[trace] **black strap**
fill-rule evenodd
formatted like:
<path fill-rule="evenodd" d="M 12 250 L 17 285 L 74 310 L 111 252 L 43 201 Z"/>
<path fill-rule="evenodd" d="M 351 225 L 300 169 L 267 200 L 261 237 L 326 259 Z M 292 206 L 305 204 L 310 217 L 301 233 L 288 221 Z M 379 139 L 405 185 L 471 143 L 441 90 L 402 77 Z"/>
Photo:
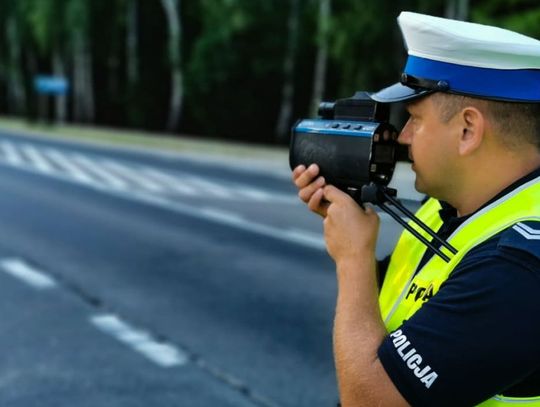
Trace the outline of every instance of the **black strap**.
<path fill-rule="evenodd" d="M 450 86 L 448 82 L 443 80 L 434 80 L 423 78 L 416 77 L 406 73 L 402 73 L 400 80 L 401 84 L 410 87 L 415 88 L 419 88 L 443 92 L 448 91 Z"/>

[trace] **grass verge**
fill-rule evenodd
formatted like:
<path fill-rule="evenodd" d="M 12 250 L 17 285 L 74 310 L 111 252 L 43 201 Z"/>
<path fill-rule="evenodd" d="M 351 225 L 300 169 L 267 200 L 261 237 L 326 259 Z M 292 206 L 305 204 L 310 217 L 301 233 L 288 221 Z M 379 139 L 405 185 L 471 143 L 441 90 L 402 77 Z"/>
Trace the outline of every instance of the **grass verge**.
<path fill-rule="evenodd" d="M 150 132 L 68 124 L 62 125 L 35 123 L 31 123 L 23 119 L 4 116 L 0 116 L 0 128 L 16 132 L 66 139 L 79 140 L 104 144 L 156 149 L 157 150 L 175 152 L 232 156 L 240 158 L 285 160 L 287 156 L 287 148 L 283 146 L 264 146 L 228 141 L 181 135 L 169 135 Z"/>

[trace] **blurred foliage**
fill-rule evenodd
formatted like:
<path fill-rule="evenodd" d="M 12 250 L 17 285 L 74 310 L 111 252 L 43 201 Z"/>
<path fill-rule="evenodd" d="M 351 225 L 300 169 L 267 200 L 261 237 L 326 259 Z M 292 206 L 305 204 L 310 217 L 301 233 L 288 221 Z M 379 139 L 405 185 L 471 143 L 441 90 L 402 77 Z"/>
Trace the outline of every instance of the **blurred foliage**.
<path fill-rule="evenodd" d="M 53 56 L 59 57 L 68 78 L 73 81 L 76 65 L 77 38 L 84 37 L 87 48 L 92 87 L 96 124 L 159 130 L 165 128 L 171 87 L 171 63 L 168 50 L 167 15 L 159 1 L 124 0 L 0 0 L 0 113 L 15 114 L 14 102 L 19 98 L 28 114 L 36 111 L 37 100 L 32 88 L 33 76 L 38 73 L 49 74 L 53 73 Z M 184 107 L 179 132 L 241 139 L 249 141 L 271 143 L 275 140 L 274 129 L 282 101 L 282 84 L 285 79 L 284 64 L 290 38 L 287 23 L 293 0 L 201 0 L 197 1 L 179 1 L 182 43 L 179 52 L 183 77 Z M 319 0 L 298 0 L 298 31 L 295 36 L 293 111 L 292 119 L 307 115 L 313 88 L 315 59 L 322 40 L 317 33 L 323 33 L 328 44 L 327 66 L 323 98 L 327 100 L 350 96 L 357 90 L 374 90 L 393 82 L 399 77 L 406 55 L 395 19 L 402 9 L 443 16 L 458 4 L 467 6 L 469 20 L 504 27 L 540 39 L 540 5 L 537 0 L 477 0 L 470 3 L 464 0 L 332 0 L 330 13 L 325 21 L 319 21 Z M 130 7 L 137 8 L 135 32 L 128 22 L 127 12 Z M 135 40 L 136 59 L 128 54 L 128 34 Z M 67 100 L 68 120 L 73 120 L 74 93 Z M 138 72 L 136 83 L 127 79 L 129 70 Z M 21 89 L 26 91 L 27 98 L 21 99 Z M 54 116 L 51 102 L 49 116 Z"/>
<path fill-rule="evenodd" d="M 248 138 L 262 127 L 271 127 L 277 113 L 277 106 L 265 102 L 279 98 L 279 78 L 285 44 L 283 40 L 286 28 L 286 14 L 287 8 L 277 7 L 278 2 L 243 0 L 202 0 L 199 7 L 203 10 L 200 32 L 194 42 L 192 53 L 186 68 L 186 103 L 190 105 L 190 111 L 196 121 L 204 126 L 205 133 L 215 134 L 226 128 L 226 135 Z"/>
<path fill-rule="evenodd" d="M 471 11 L 471 21 L 486 24 L 498 26 L 522 33 L 536 38 L 540 38 L 540 5 L 537 0 L 482 0 L 475 2 L 475 6 Z"/>

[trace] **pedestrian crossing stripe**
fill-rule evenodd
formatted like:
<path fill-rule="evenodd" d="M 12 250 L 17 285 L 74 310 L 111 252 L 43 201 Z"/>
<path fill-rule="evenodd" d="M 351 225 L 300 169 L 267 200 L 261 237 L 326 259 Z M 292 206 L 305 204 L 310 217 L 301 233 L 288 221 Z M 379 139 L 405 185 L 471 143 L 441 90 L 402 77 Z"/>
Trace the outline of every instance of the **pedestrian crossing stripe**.
<path fill-rule="evenodd" d="M 0 141 L 0 163 L 37 172 L 44 175 L 66 178 L 81 184 L 96 186 L 104 190 L 110 189 L 118 191 L 135 191 L 148 192 L 169 197 L 209 197 L 220 200 L 291 204 L 299 204 L 298 198 L 293 194 L 278 193 L 246 185 L 213 179 L 175 170 L 167 170 L 147 165 L 131 163 L 102 156 L 67 151 L 29 143 L 14 143 L 7 141 Z"/>

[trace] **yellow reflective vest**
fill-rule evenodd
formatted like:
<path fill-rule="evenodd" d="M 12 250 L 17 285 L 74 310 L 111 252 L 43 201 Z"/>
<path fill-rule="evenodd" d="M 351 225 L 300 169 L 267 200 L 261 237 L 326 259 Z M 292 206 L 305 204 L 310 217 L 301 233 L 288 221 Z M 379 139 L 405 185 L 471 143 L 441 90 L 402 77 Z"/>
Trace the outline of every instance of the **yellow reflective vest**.
<path fill-rule="evenodd" d="M 416 274 L 414 273 L 427 248 L 408 231 L 403 232 L 392 255 L 379 298 L 380 309 L 388 332 L 394 331 L 438 291 L 441 285 L 470 250 L 491 237 L 520 221 L 540 221 L 540 182 L 536 179 L 525 184 L 498 200 L 477 212 L 461 225 L 447 240 L 459 252 L 453 256 L 446 248 L 440 249 L 452 259 L 447 263 L 435 254 Z M 419 210 L 416 215 L 433 230 L 438 230 L 443 223 L 439 215 L 440 203 L 434 199 L 429 199 Z M 525 407 L 540 407 L 540 396 L 529 398 L 517 398 L 498 395 L 478 405 L 484 407 L 507 406 L 512 403 Z M 413 223 L 409 224 L 429 240 L 429 235 Z"/>

